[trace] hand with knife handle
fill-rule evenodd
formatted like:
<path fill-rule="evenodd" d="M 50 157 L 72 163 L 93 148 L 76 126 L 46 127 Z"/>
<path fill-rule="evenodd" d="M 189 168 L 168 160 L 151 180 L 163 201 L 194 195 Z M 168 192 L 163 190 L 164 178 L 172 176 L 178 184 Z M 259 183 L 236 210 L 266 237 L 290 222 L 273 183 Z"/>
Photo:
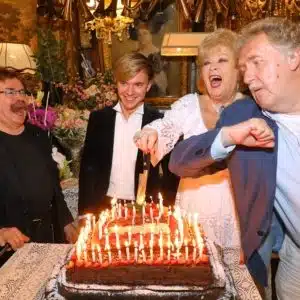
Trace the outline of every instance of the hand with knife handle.
<path fill-rule="evenodd" d="M 0 254 L 2 254 L 6 251 L 10 249 L 16 250 L 24 245 L 24 243 L 29 242 L 30 238 L 23 234 L 20 230 L 15 227 L 8 228 L 5 227 L 0 229 L 0 247 L 4 247 L 5 248 L 0 251 Z"/>
<path fill-rule="evenodd" d="M 156 130 L 154 129 L 146 127 L 136 133 L 134 137 L 134 141 L 137 147 L 146 154 L 150 153 L 150 155 L 155 155 L 155 154 L 157 147 L 158 134 Z"/>

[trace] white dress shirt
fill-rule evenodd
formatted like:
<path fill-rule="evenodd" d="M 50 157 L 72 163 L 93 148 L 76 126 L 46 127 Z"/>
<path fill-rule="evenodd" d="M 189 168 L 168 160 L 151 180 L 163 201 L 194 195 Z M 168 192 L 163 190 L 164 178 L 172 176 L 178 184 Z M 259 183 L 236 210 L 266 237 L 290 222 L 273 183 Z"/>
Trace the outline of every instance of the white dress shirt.
<path fill-rule="evenodd" d="M 126 119 L 123 114 L 119 102 L 114 108 L 116 112 L 114 140 L 113 152 L 112 167 L 110 177 L 109 187 L 107 192 L 107 196 L 114 197 L 121 199 L 135 200 L 135 194 L 134 190 L 135 180 L 135 168 L 138 150 L 133 140 L 133 138 L 136 132 L 141 129 L 144 110 L 144 104 L 141 105 Z"/>

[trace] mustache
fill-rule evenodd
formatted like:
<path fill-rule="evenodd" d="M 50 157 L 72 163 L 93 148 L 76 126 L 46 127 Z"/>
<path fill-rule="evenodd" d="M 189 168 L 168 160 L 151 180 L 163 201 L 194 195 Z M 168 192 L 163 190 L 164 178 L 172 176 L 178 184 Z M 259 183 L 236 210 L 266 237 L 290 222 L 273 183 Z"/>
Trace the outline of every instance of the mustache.
<path fill-rule="evenodd" d="M 11 111 L 15 113 L 22 111 L 26 111 L 28 107 L 27 103 L 23 101 L 19 100 L 17 101 L 13 104 L 11 106 Z"/>

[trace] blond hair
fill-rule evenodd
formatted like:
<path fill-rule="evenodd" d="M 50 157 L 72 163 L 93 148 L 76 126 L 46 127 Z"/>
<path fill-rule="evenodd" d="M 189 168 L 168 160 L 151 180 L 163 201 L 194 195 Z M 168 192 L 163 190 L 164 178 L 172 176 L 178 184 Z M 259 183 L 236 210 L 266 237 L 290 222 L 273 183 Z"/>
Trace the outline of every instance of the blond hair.
<path fill-rule="evenodd" d="M 300 47 L 300 25 L 290 20 L 284 18 L 274 17 L 270 17 L 250 23 L 241 30 L 241 34 L 238 43 L 238 49 L 242 48 L 248 41 L 256 37 L 257 35 L 264 34 L 266 35 L 271 44 L 278 47 L 281 51 L 285 53 L 296 48 Z"/>
<path fill-rule="evenodd" d="M 235 59 L 237 59 L 237 45 L 238 35 L 234 32 L 228 29 L 217 29 L 217 30 L 207 35 L 201 43 L 199 47 L 199 51 L 198 62 L 201 68 L 203 65 L 204 59 L 207 54 L 214 48 L 220 46 L 224 46 L 231 50 L 233 54 Z"/>
<path fill-rule="evenodd" d="M 114 74 L 116 81 L 126 81 L 132 78 L 138 73 L 143 70 L 148 76 L 149 80 L 152 80 L 154 76 L 154 72 L 153 71 L 152 66 L 148 60 L 143 54 L 136 52 L 129 52 L 131 53 L 127 53 L 118 59 L 115 65 L 114 72 Z"/>

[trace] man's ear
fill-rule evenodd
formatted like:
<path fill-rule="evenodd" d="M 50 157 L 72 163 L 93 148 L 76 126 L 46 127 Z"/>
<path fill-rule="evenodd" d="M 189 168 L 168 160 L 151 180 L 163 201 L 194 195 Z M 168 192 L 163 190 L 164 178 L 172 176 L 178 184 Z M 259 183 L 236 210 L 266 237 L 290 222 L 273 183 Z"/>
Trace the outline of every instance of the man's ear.
<path fill-rule="evenodd" d="M 300 68 L 300 48 L 297 48 L 291 52 L 288 56 L 288 63 L 291 70 L 291 71 L 295 71 Z"/>
<path fill-rule="evenodd" d="M 147 93 L 149 91 L 153 83 L 153 80 L 150 80 L 147 87 Z"/>

